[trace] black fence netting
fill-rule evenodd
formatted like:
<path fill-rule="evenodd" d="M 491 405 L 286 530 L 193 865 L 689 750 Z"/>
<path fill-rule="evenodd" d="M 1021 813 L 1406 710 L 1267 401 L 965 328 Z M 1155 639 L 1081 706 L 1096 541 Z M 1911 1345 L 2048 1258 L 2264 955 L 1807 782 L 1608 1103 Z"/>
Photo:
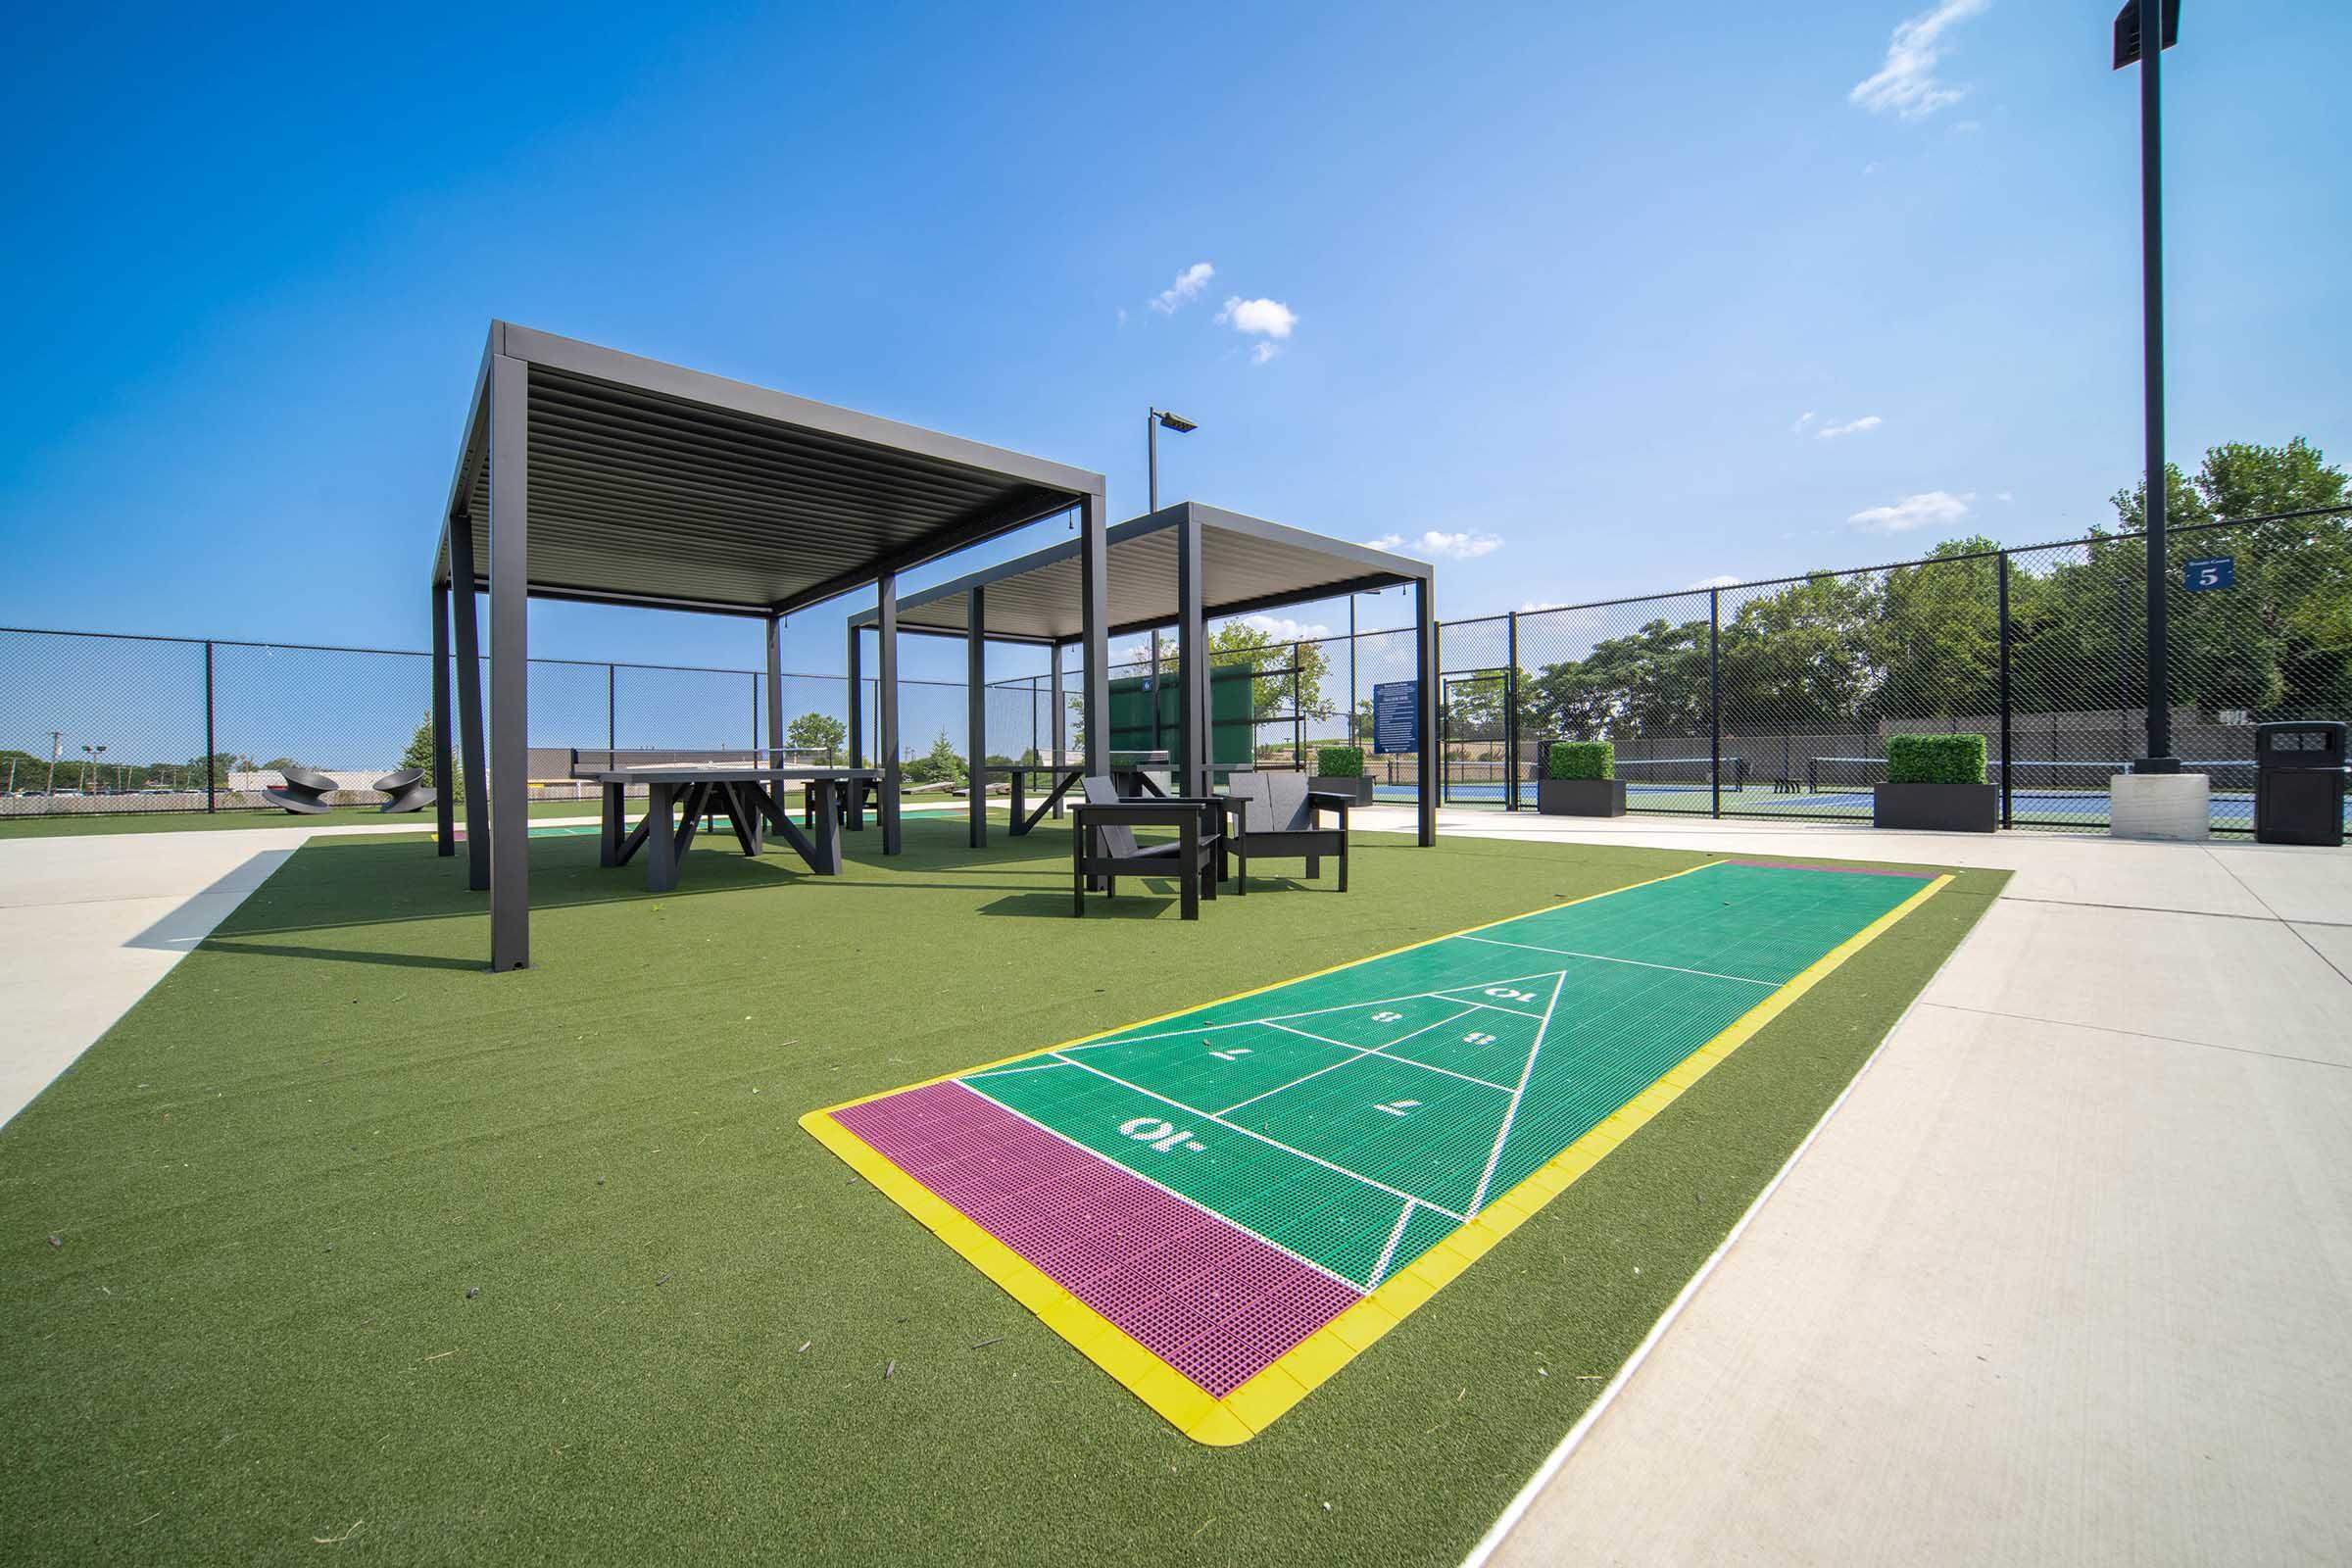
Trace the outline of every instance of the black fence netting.
<path fill-rule="evenodd" d="M 1439 627 L 1441 800 L 1502 808 L 1531 805 L 1553 741 L 1609 740 L 1632 810 L 1867 819 L 1890 737 L 1911 732 L 1982 734 L 2006 823 L 2019 827 L 2104 828 L 2111 779 L 2145 749 L 2147 712 L 2145 540 L 2135 533 L 2082 539 L 1575 606 L 1545 606 Z M 374 802 L 373 778 L 424 760 L 429 746 L 430 658 L 415 653 L 0 628 L 0 814 L 260 808 L 289 762 L 334 775 L 340 802 Z M 2246 833 L 2253 825 L 2253 725 L 2269 719 L 2352 718 L 2352 508 L 2175 528 L 2165 570 L 2173 754 L 2210 778 L 2214 830 Z M 1382 801 L 1413 800 L 1423 786 L 1415 754 L 1377 752 L 1372 719 L 1376 688 L 1416 678 L 1415 636 L 1409 628 L 1222 648 L 1213 663 L 1250 681 L 1250 753 L 1257 765 L 1314 767 L 1318 745 L 1358 745 Z M 566 746 L 743 749 L 766 734 L 766 677 L 753 671 L 538 660 L 528 672 L 533 763 Z M 1014 761 L 1082 746 L 1086 718 L 1073 672 L 1056 702 L 1046 674 L 995 682 L 985 692 L 984 753 Z M 912 679 L 901 684 L 900 753 L 915 772 L 958 771 L 968 752 L 965 687 Z M 839 675 L 785 674 L 780 695 L 789 745 L 848 756 L 849 684 Z M 874 682 L 858 692 L 863 758 L 878 756 Z M 1121 647 L 1113 678 L 1150 672 L 1148 644 Z M 1160 669 L 1175 670 L 1174 640 L 1163 640 Z"/>

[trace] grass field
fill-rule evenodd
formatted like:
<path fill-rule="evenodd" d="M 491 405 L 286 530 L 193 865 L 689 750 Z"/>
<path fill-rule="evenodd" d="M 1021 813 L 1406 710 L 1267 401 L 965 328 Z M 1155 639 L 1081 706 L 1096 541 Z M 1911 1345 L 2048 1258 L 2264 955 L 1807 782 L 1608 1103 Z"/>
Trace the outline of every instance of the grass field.
<path fill-rule="evenodd" d="M 1066 839 L 1054 829 L 972 854 L 956 821 L 910 821 L 897 859 L 853 835 L 848 876 L 802 878 L 787 858 L 697 849 L 680 891 L 650 897 L 630 871 L 599 871 L 592 838 L 534 840 L 534 969 L 489 977 L 483 907 L 418 838 L 322 840 L 305 849 L 0 1137 L 0 1315 L 10 1324 L 0 1395 L 0 1561 L 268 1562 L 337 1552 L 384 1562 L 996 1561 L 1440 1563 L 1456 1560 L 1567 1429 L 1976 918 L 2001 876 L 1971 871 L 1852 957 L 1417 1313 L 1250 1445 L 1216 1450 L 1188 1442 L 836 1160 L 797 1124 L 803 1112 L 1703 862 L 1701 855 L 1361 835 L 1350 895 L 1263 884 L 1180 925 L 1167 899 L 1130 894 L 1067 918 Z"/>

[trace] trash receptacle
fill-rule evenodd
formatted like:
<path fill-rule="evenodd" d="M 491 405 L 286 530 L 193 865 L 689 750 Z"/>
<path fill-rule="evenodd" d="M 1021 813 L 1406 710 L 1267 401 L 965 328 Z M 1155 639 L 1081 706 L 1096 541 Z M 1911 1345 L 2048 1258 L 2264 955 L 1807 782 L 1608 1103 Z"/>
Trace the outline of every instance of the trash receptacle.
<path fill-rule="evenodd" d="M 2344 844 L 2347 725 L 2336 721 L 2278 721 L 2255 725 L 2257 772 L 2255 813 L 2256 839 L 2261 843 L 2340 847 Z"/>

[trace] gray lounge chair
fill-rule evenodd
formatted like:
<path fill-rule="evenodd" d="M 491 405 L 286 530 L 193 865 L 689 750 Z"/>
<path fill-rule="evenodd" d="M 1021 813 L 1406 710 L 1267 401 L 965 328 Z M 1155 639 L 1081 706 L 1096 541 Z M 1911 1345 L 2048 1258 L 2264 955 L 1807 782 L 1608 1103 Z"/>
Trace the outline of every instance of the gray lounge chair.
<path fill-rule="evenodd" d="M 1118 875 L 1170 875 L 1179 882 L 1182 919 L 1198 919 L 1200 899 L 1216 897 L 1220 834 L 1206 830 L 1202 803 L 1190 801 L 1152 801 L 1122 798 L 1109 777 L 1096 776 L 1084 780 L 1085 802 L 1072 808 L 1073 915 L 1082 916 L 1088 884 L 1100 877 L 1104 895 L 1114 897 Z M 1151 845 L 1139 845 L 1132 830 L 1137 826 L 1174 826 L 1180 831 L 1177 840 Z"/>
<path fill-rule="evenodd" d="M 1337 892 L 1348 890 L 1349 796 L 1310 791 L 1306 775 L 1298 772 L 1253 770 L 1233 772 L 1228 781 L 1229 795 L 1243 803 L 1240 833 L 1233 835 L 1239 874 L 1246 886 L 1248 861 L 1253 858 L 1304 858 L 1307 878 L 1319 877 L 1321 858 L 1334 855 L 1339 860 Z M 1338 814 L 1337 828 L 1322 826 L 1321 813 L 1327 809 Z"/>
<path fill-rule="evenodd" d="M 388 797 L 380 809 L 380 814 L 398 814 L 417 811 L 437 803 L 437 792 L 423 781 L 425 772 L 420 768 L 406 768 L 375 779 L 372 788 Z"/>
<path fill-rule="evenodd" d="M 291 814 L 322 814 L 332 809 L 323 797 L 339 787 L 334 779 L 317 771 L 289 763 L 279 769 L 283 782 L 282 786 L 267 787 L 263 792 Z"/>

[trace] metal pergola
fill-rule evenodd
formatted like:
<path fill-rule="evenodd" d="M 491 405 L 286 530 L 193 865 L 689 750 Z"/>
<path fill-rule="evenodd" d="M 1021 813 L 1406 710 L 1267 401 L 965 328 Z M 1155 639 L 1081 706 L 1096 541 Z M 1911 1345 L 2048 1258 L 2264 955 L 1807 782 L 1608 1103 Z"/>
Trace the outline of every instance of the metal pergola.
<path fill-rule="evenodd" d="M 1083 540 L 1069 541 L 911 595 L 897 608 L 897 629 L 962 639 L 967 646 L 967 745 L 975 780 L 985 760 L 985 645 L 992 641 L 1051 649 L 1056 753 L 1060 751 L 1062 650 L 1075 643 L 1095 647 L 1081 589 L 1102 571 L 1109 635 L 1124 636 L 1175 625 L 1182 691 L 1178 708 L 1184 761 L 1179 793 L 1200 796 L 1207 787 L 1209 712 L 1205 621 L 1409 584 L 1414 592 L 1419 746 L 1418 833 L 1421 845 L 1435 844 L 1439 770 L 1434 569 L 1429 564 L 1198 503 L 1183 501 L 1106 530 L 1107 569 L 1090 563 Z M 1096 685 L 1091 664 L 1084 695 L 1086 769 L 1102 772 L 1108 680 Z M 852 691 L 859 687 L 863 632 L 885 625 L 877 612 L 860 611 L 848 623 L 848 660 Z M 896 669 L 887 663 L 878 670 L 878 706 L 890 700 Z M 975 843 L 984 832 L 982 789 L 970 793 Z M 852 701 L 851 760 L 860 756 L 858 703 Z"/>
<path fill-rule="evenodd" d="M 1086 693 L 1094 712 L 1107 709 L 1104 479 L 1102 475 L 494 319 L 473 392 L 431 572 L 434 642 L 433 723 L 439 855 L 455 855 L 449 711 L 454 665 L 465 768 L 468 887 L 491 894 L 491 968 L 506 971 L 529 964 L 526 601 L 533 597 L 745 616 L 764 622 L 769 746 L 784 744 L 778 630 L 783 615 L 872 584 L 882 693 L 877 711 L 883 776 L 880 806 L 885 853 L 900 849 L 896 583 L 899 572 L 1062 512 L 1078 513 L 1072 584 Z M 487 769 L 475 595 L 489 594 Z M 1101 738 L 1088 736 L 1089 767 L 1102 760 Z"/>

